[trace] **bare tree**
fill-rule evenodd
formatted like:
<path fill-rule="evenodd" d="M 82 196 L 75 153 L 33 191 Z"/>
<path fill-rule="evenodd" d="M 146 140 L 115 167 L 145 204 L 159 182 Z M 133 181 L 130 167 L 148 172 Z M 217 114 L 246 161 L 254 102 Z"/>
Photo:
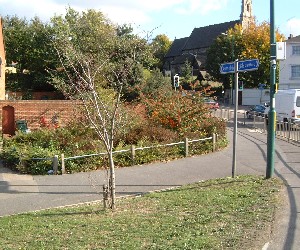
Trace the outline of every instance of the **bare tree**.
<path fill-rule="evenodd" d="M 81 100 L 88 125 L 94 129 L 97 135 L 104 145 L 107 152 L 109 167 L 108 189 L 109 203 L 110 208 L 115 209 L 115 169 L 113 155 L 114 141 L 117 130 L 121 128 L 123 113 L 119 110 L 122 103 L 121 98 L 124 89 L 128 90 L 132 86 L 141 80 L 141 72 L 145 61 L 151 61 L 151 55 L 149 60 L 150 51 L 147 41 L 127 32 L 118 35 L 117 28 L 108 21 L 101 12 L 90 10 L 81 14 L 70 8 L 69 8 L 65 18 L 61 17 L 56 17 L 52 19 L 53 35 L 54 33 L 53 41 L 55 49 L 59 57 L 58 69 L 52 72 L 52 81 L 54 80 L 56 87 L 71 99 Z"/>
<path fill-rule="evenodd" d="M 107 152 L 109 167 L 109 176 L 108 187 L 109 207 L 114 210 L 116 206 L 115 202 L 116 198 L 115 193 L 115 168 L 113 156 L 114 142 L 116 131 L 122 125 L 122 113 L 120 112 L 121 97 L 122 89 L 127 78 L 134 63 L 134 59 L 130 58 L 130 55 L 123 59 L 121 63 L 116 64 L 111 62 L 113 58 L 120 55 L 113 54 L 99 62 L 99 58 L 93 54 L 85 55 L 70 44 L 64 44 L 63 50 L 59 45 L 55 47 L 60 59 L 63 70 L 62 71 L 67 77 L 63 82 L 61 78 L 57 78 L 56 85 L 69 99 L 81 100 L 84 108 L 84 114 L 87 119 L 88 124 L 94 129 L 99 138 L 103 143 Z M 103 81 L 110 86 L 107 89 L 103 88 Z"/>
<path fill-rule="evenodd" d="M 126 72 L 121 72 L 111 71 L 114 75 L 115 82 L 113 82 L 114 91 L 103 90 L 99 84 L 99 75 L 101 75 L 107 79 L 109 78 L 100 72 L 108 72 L 104 69 L 109 63 L 110 58 L 108 58 L 100 64 L 96 64 L 93 58 L 87 58 L 71 47 L 67 48 L 65 46 L 64 54 L 60 49 L 56 47 L 57 52 L 59 56 L 64 73 L 66 73 L 67 78 L 63 85 L 60 81 L 58 85 L 63 92 L 71 99 L 81 100 L 84 108 L 84 114 L 90 126 L 93 128 L 100 139 L 104 144 L 107 152 L 109 164 L 109 183 L 108 185 L 110 201 L 109 207 L 115 210 L 115 169 L 113 157 L 114 137 L 121 118 L 119 111 L 120 101 L 123 85 L 122 76 Z"/>

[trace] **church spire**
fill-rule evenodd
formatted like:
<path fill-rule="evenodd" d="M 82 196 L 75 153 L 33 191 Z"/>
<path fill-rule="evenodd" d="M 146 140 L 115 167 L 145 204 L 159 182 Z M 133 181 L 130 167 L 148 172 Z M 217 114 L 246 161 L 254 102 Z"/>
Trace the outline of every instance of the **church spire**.
<path fill-rule="evenodd" d="M 241 10 L 240 21 L 244 30 L 245 29 L 249 26 L 250 23 L 254 21 L 254 18 L 252 10 L 252 0 L 242 0 L 242 5 Z"/>

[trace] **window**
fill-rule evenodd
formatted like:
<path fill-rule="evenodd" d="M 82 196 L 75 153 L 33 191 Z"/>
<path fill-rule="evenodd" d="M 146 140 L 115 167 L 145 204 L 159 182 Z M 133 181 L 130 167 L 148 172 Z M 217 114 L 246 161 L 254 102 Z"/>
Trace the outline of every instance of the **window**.
<path fill-rule="evenodd" d="M 292 54 L 295 55 L 300 55 L 300 46 L 292 46 Z"/>
<path fill-rule="evenodd" d="M 300 78 L 300 65 L 293 65 L 295 66 L 291 66 L 291 77 L 294 78 Z"/>

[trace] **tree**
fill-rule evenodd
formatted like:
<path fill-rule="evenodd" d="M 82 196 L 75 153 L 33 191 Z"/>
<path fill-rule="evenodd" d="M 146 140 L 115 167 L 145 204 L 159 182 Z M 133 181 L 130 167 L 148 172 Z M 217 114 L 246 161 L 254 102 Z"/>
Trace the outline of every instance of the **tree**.
<path fill-rule="evenodd" d="M 163 67 L 163 60 L 170 47 L 172 43 L 168 37 L 164 34 L 159 34 L 152 40 L 151 45 L 153 52 L 155 59 L 156 57 L 156 62 L 154 65 L 154 67 L 158 67 L 161 71 Z"/>
<path fill-rule="evenodd" d="M 60 71 L 51 71 L 52 75 L 57 87 L 66 94 L 69 98 L 82 101 L 87 124 L 94 129 L 99 139 L 104 145 L 106 149 L 109 165 L 109 175 L 108 186 L 110 202 L 109 207 L 115 210 L 115 169 L 113 156 L 114 142 L 115 136 L 122 123 L 122 112 L 120 111 L 122 91 L 125 86 L 131 83 L 135 76 L 135 71 L 139 66 L 143 58 L 145 43 L 139 39 L 130 39 L 128 36 L 118 35 L 116 27 L 100 12 L 90 10 L 81 13 L 69 8 L 65 17 L 57 16 L 51 20 L 55 34 L 53 38 L 53 43 L 59 57 L 62 67 Z"/>
<path fill-rule="evenodd" d="M 154 98 L 160 95 L 160 93 L 164 93 L 173 91 L 172 88 L 169 77 L 164 77 L 162 73 L 159 69 L 155 69 L 150 71 L 146 73 L 144 70 L 144 75 L 150 74 L 148 75 L 150 76 L 144 78 L 145 83 L 141 86 L 141 89 L 142 95 L 150 95 Z"/>
<path fill-rule="evenodd" d="M 17 74 L 7 74 L 7 89 L 14 90 L 19 90 L 17 89 L 26 90 L 30 89 L 37 90 L 53 90 L 53 87 L 50 83 L 46 69 L 51 68 L 55 65 L 58 59 L 51 42 L 52 36 L 51 28 L 49 24 L 44 24 L 37 16 L 28 22 L 25 18 L 19 18 L 16 16 L 6 16 L 4 19 L 4 29 L 3 27 L 6 52 L 7 63 L 10 67 L 12 63 L 17 69 Z"/>
<path fill-rule="evenodd" d="M 186 82 L 184 83 L 190 84 L 193 79 L 193 67 L 191 63 L 190 64 L 189 60 L 186 60 L 184 66 L 183 66 L 181 74 L 181 78 Z"/>
<path fill-rule="evenodd" d="M 241 25 L 236 25 L 233 29 L 229 29 L 225 35 L 219 35 L 212 46 L 208 50 L 206 66 L 208 73 L 217 81 L 224 82 L 225 88 L 229 88 L 230 84 L 230 74 L 220 75 L 220 64 L 222 63 L 234 61 L 236 59 L 242 60 L 251 59 L 259 59 L 260 63 L 259 69 L 255 71 L 244 73 L 239 75 L 239 80 L 243 81 L 245 86 L 249 88 L 257 87 L 259 83 L 264 83 L 269 87 L 270 63 L 270 30 L 269 25 L 266 21 L 260 24 L 251 23 L 247 29 L 243 31 Z M 277 41 L 279 41 L 285 37 L 277 31 L 276 36 Z M 277 79 L 278 77 L 278 69 L 277 71 Z"/>

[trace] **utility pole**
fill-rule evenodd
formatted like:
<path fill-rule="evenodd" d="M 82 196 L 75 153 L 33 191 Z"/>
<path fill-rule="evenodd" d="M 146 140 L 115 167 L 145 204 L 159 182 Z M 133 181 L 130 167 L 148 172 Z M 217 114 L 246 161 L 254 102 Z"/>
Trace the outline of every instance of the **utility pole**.
<path fill-rule="evenodd" d="M 270 52 L 271 55 L 270 60 L 270 108 L 268 116 L 269 122 L 268 127 L 267 150 L 267 163 L 266 178 L 268 179 L 272 177 L 274 173 L 274 166 L 275 144 L 276 114 L 275 107 L 275 103 L 276 69 L 276 48 L 275 31 L 275 27 L 274 0 L 270 0 L 270 43 L 271 47 Z"/>

